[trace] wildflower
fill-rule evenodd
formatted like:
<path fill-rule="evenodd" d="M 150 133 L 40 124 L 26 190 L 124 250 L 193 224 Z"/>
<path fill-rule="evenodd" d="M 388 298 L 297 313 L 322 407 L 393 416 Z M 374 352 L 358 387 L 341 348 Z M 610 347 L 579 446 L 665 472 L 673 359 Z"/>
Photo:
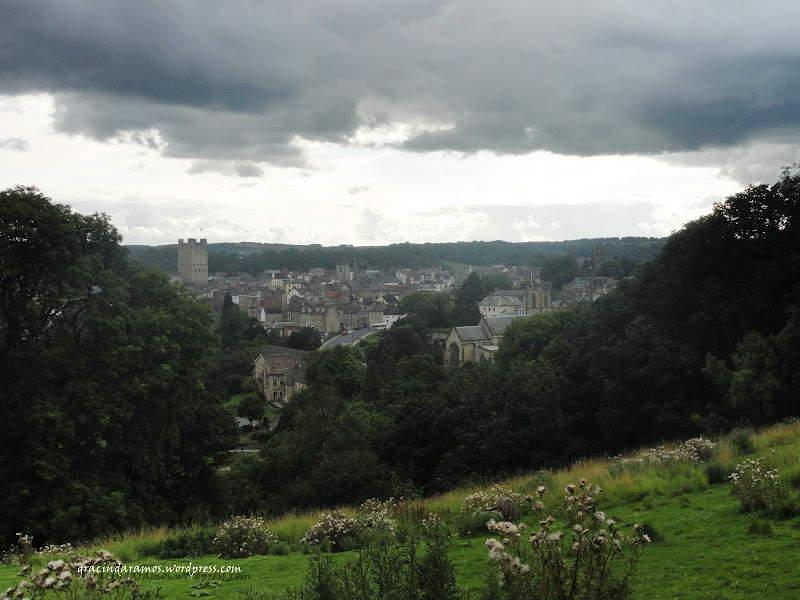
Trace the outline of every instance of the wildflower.
<path fill-rule="evenodd" d="M 642 536 L 643 541 L 646 543 L 651 543 L 651 538 L 647 535 L 646 534 Z"/>
<path fill-rule="evenodd" d="M 541 498 L 544 494 L 546 491 L 546 487 L 544 486 L 539 486 L 537 489 L 537 495 Z"/>
<path fill-rule="evenodd" d="M 605 521 L 606 517 L 605 513 L 601 511 L 597 511 L 594 516 L 594 517 L 598 522 L 602 522 Z"/>
<path fill-rule="evenodd" d="M 49 578 L 46 578 L 42 585 L 42 587 L 46 589 L 52 587 L 53 585 L 56 581 L 56 579 L 52 577 L 47 577 Z"/>

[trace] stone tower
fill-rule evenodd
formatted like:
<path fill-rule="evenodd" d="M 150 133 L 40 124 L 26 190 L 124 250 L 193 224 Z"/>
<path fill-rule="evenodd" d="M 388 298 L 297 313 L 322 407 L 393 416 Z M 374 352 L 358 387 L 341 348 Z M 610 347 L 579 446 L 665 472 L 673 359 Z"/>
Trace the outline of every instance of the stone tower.
<path fill-rule="evenodd" d="M 602 267 L 604 263 L 605 257 L 604 244 L 599 245 L 594 247 L 592 251 L 592 271 L 593 275 L 596 275 Z"/>
<path fill-rule="evenodd" d="M 181 279 L 185 282 L 207 282 L 208 278 L 208 264 L 207 239 L 202 239 L 198 242 L 193 238 L 189 238 L 185 243 L 183 239 L 178 239 L 178 268 Z"/>
<path fill-rule="evenodd" d="M 352 273 L 351 268 L 349 263 L 338 263 L 336 267 L 337 276 L 344 282 L 352 280 Z"/>
<path fill-rule="evenodd" d="M 527 289 L 525 302 L 526 314 L 531 315 L 554 310 L 552 302 L 552 284 L 548 282 L 544 283 L 539 283 L 533 282 Z"/>

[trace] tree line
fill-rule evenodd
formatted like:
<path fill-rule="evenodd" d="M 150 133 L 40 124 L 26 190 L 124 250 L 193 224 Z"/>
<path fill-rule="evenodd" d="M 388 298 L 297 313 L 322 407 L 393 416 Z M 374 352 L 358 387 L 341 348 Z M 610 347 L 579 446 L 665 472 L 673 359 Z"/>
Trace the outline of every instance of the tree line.
<path fill-rule="evenodd" d="M 356 247 L 346 245 L 326 247 L 317 245 L 301 246 L 244 243 L 240 244 L 208 244 L 209 273 L 247 273 L 254 277 L 265 270 L 307 271 L 315 267 L 333 270 L 337 264 L 356 264 L 360 269 L 446 268 L 450 265 L 489 265 L 496 264 L 541 266 L 546 259 L 568 255 L 574 258 L 590 256 L 594 247 L 603 243 L 607 258 L 619 261 L 627 260 L 638 261 L 651 259 L 664 243 L 663 238 L 626 237 L 622 238 L 600 238 L 553 242 L 508 242 L 502 241 L 411 244 L 407 243 L 384 246 Z M 150 266 L 155 266 L 167 272 L 174 272 L 177 268 L 177 245 L 155 247 L 139 246 L 129 247 L 132 258 Z"/>

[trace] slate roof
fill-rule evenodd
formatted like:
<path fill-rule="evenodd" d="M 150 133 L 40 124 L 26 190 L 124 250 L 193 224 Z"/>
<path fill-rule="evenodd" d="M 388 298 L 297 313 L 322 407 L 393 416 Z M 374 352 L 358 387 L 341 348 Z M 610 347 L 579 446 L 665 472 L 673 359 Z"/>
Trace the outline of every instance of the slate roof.
<path fill-rule="evenodd" d="M 519 298 L 522 298 L 526 296 L 526 289 L 506 289 L 504 290 L 496 290 L 489 295 L 489 297 L 508 296 Z"/>
<path fill-rule="evenodd" d="M 483 327 L 479 326 L 464 326 L 455 328 L 456 333 L 461 341 L 466 342 L 490 341 Z"/>
<path fill-rule="evenodd" d="M 278 346 L 269 346 L 269 347 L 261 351 L 260 355 L 264 356 L 282 354 L 286 355 L 291 354 L 306 354 L 308 351 Z"/>
<path fill-rule="evenodd" d="M 492 337 L 497 336 L 502 336 L 507 326 L 514 320 L 525 316 L 521 315 L 510 315 L 512 316 L 490 317 L 485 317 L 483 321 L 488 329 Z"/>

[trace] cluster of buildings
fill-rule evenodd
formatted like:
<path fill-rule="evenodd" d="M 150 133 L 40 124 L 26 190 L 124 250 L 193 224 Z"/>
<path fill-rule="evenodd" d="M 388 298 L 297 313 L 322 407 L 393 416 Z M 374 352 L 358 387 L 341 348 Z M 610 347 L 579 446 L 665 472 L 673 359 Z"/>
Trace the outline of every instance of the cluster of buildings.
<path fill-rule="evenodd" d="M 402 298 L 416 291 L 451 292 L 473 272 L 483 275 L 502 273 L 513 283 L 510 289 L 497 290 L 477 304 L 482 318 L 478 326 L 454 327 L 444 342 L 444 364 L 449 367 L 457 367 L 467 362 L 490 363 L 507 326 L 516 319 L 552 311 L 567 309 L 580 302 L 593 301 L 615 288 L 616 281 L 606 277 L 576 277 L 554 294 L 550 283 L 541 282 L 538 268 L 497 266 L 433 269 L 361 270 L 351 263 L 338 264 L 333 271 L 315 267 L 306 272 L 282 270 L 265 270 L 257 276 L 239 274 L 233 277 L 208 272 L 207 239 L 179 241 L 178 254 L 179 275 L 182 282 L 193 287 L 200 296 L 209 298 L 216 312 L 221 315 L 224 298 L 229 295 L 236 307 L 255 319 L 266 329 L 288 336 L 304 327 L 311 327 L 326 335 L 361 328 L 381 329 L 389 327 L 402 316 L 398 307 Z M 296 391 L 302 387 L 304 351 L 271 346 L 255 359 L 254 377 L 268 402 L 278 409 Z M 592 255 L 593 273 L 598 271 L 604 259 L 601 246 Z"/>

